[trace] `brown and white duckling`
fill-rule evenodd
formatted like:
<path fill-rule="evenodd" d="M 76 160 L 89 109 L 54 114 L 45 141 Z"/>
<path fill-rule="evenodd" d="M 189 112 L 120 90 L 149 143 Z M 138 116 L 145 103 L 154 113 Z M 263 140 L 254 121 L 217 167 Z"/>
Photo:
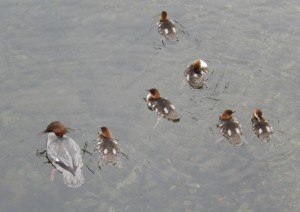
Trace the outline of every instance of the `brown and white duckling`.
<path fill-rule="evenodd" d="M 157 125 L 161 117 L 165 118 L 171 121 L 176 122 L 180 121 L 180 115 L 176 110 L 174 105 L 168 100 L 160 96 L 160 92 L 155 88 L 153 88 L 149 90 L 146 90 L 150 93 L 148 94 L 146 99 L 145 100 L 149 109 L 154 111 L 160 116 L 155 126 L 154 127 Z"/>
<path fill-rule="evenodd" d="M 101 131 L 98 134 L 98 142 L 97 149 L 99 150 L 100 154 L 100 162 L 102 159 L 108 164 L 116 165 L 117 164 L 119 160 L 118 158 L 118 154 L 120 151 L 120 149 L 118 147 L 118 142 L 112 137 L 112 133 L 110 131 L 107 127 L 101 127 Z"/>
<path fill-rule="evenodd" d="M 232 114 L 236 111 L 229 110 L 225 110 L 224 112 L 220 114 L 219 119 L 219 124 L 216 126 L 221 129 L 222 135 L 229 140 L 231 144 L 238 145 L 242 145 L 243 143 L 242 131 L 241 126 L 237 120 L 237 119 L 232 116 Z"/>
<path fill-rule="evenodd" d="M 177 41 L 179 40 L 177 36 L 177 29 L 175 24 L 173 20 L 169 20 L 168 17 L 168 15 L 166 11 L 162 11 L 161 13 L 159 22 L 157 23 L 158 27 L 158 32 L 162 35 L 160 36 L 167 38 L 165 39 L 173 41 Z M 163 40 L 162 41 L 163 43 Z"/>
<path fill-rule="evenodd" d="M 197 59 L 185 69 L 184 74 L 191 87 L 195 89 L 202 89 L 205 84 L 204 76 L 207 74 L 208 70 L 207 64 L 202 60 L 201 59 Z"/>
<path fill-rule="evenodd" d="M 256 108 L 253 112 L 253 116 L 251 119 L 252 125 L 252 129 L 253 131 L 261 141 L 267 140 L 265 141 L 270 141 L 271 137 L 271 136 L 273 133 L 273 129 L 269 122 L 264 118 L 261 110 Z"/>
<path fill-rule="evenodd" d="M 48 125 L 46 129 L 39 134 L 48 133 L 47 144 L 47 156 L 55 168 L 51 172 L 51 181 L 55 180 L 54 179 L 56 169 L 60 171 L 63 175 L 63 180 L 66 185 L 70 187 L 77 187 L 81 186 L 84 182 L 84 177 L 83 177 L 81 169 L 83 165 L 82 158 L 80 152 L 81 151 L 77 143 L 71 138 L 65 135 L 68 131 L 64 124 L 58 121 L 54 121 Z"/>

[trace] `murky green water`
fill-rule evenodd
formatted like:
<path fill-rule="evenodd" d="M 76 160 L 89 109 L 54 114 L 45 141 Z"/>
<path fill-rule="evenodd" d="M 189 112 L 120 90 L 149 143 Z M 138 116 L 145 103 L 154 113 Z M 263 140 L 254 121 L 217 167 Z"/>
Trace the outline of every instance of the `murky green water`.
<path fill-rule="evenodd" d="M 299 22 L 300 6 L 298 1 L 233 1 L 229 2 L 217 1 L 150 1 L 13 1 L 3 0 L 0 4 L 0 98 L 0 160 L 0 211 L 205 211 L 287 211 L 300 211 L 299 130 L 299 63 L 300 35 Z M 97 168 L 97 154 L 84 154 L 84 162 L 89 167 L 84 167 L 85 184 L 77 189 L 71 189 L 63 184 L 61 175 L 56 176 L 54 183 L 49 181 L 51 166 L 43 156 L 37 158 L 36 153 L 44 150 L 46 136 L 36 136 L 50 121 L 59 120 L 74 130 L 69 134 L 82 148 L 86 143 L 88 151 L 93 151 L 99 126 L 108 126 L 129 156 L 129 160 L 123 158 L 123 168 L 105 166 L 101 170 Z M 147 108 L 142 98 L 148 93 L 144 90 L 154 87 L 160 89 L 162 96 L 169 98 L 182 115 L 181 121 L 176 124 L 163 120 L 156 129 L 152 129 L 158 117 Z M 242 125 L 248 145 L 234 147 L 226 141 L 216 142 L 222 137 L 216 126 L 219 113 L 228 108 L 235 110 L 235 115 Z M 170 18 L 177 19 L 185 28 L 190 35 L 181 35 L 179 43 L 168 43 L 165 48 L 161 48 L 160 38 L 155 29 L 157 18 L 162 10 L 168 10 Z M 208 89 L 200 91 L 191 89 L 184 81 L 183 70 L 195 59 L 200 57 L 209 64 Z M 276 131 L 270 143 L 263 143 L 253 136 L 250 120 L 253 107 L 261 107 Z"/>

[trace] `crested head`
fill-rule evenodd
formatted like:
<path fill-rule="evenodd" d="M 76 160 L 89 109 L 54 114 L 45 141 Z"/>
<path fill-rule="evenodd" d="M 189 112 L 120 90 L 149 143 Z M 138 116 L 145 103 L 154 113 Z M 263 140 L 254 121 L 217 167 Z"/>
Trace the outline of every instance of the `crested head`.
<path fill-rule="evenodd" d="M 161 12 L 160 21 L 164 21 L 168 19 L 167 12 L 165 11 L 163 11 Z"/>
<path fill-rule="evenodd" d="M 254 109 L 253 113 L 253 117 L 254 117 L 259 121 L 261 121 L 263 119 L 262 112 L 260 109 L 256 108 L 257 109 Z"/>
<path fill-rule="evenodd" d="M 60 137 L 64 137 L 62 136 L 65 135 L 68 131 L 67 129 L 62 122 L 58 121 L 53 121 L 55 122 L 51 122 L 44 131 L 40 132 L 43 133 L 49 133 L 53 132 L 56 136 Z"/>
<path fill-rule="evenodd" d="M 202 69 L 206 70 L 208 66 L 207 65 L 203 60 L 199 59 L 196 59 L 198 60 L 195 60 L 192 64 L 194 71 L 201 69 Z"/>
<path fill-rule="evenodd" d="M 193 63 L 194 70 L 198 70 L 201 66 L 201 62 L 198 58 L 198 60 L 195 60 Z"/>
<path fill-rule="evenodd" d="M 208 67 L 206 63 L 202 60 L 200 59 L 198 59 L 193 62 L 193 66 L 198 69 L 201 68 L 207 68 Z"/>
<path fill-rule="evenodd" d="M 236 111 L 233 111 L 228 109 L 224 111 L 220 116 L 220 120 L 224 121 L 227 120 L 231 119 L 232 118 L 232 114 Z"/>
<path fill-rule="evenodd" d="M 147 98 L 148 100 L 151 99 L 156 99 L 160 98 L 160 93 L 156 88 L 152 88 L 152 89 L 147 90 L 150 94 L 149 98 L 148 96 Z"/>
<path fill-rule="evenodd" d="M 102 130 L 99 132 L 99 136 L 101 137 L 108 138 L 112 138 L 112 135 L 110 131 L 107 127 L 101 127 L 100 129 Z"/>

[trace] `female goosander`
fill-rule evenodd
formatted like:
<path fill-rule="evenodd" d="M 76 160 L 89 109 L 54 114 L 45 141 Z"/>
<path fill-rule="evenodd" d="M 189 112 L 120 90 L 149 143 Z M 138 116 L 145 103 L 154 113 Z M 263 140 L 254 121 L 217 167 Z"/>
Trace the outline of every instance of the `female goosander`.
<path fill-rule="evenodd" d="M 82 158 L 80 152 L 81 151 L 78 145 L 74 140 L 69 137 L 65 135 L 68 131 L 66 127 L 62 123 L 58 121 L 53 121 L 55 122 L 50 123 L 45 130 L 40 133 L 48 133 L 47 144 L 47 156 L 55 168 L 57 168 L 52 170 L 51 175 L 51 181 L 53 181 L 55 173 L 56 169 L 58 170 L 63 173 L 63 180 L 66 185 L 70 187 L 77 187 L 81 186 L 84 182 L 84 177 L 83 177 L 81 169 L 83 165 Z"/>
<path fill-rule="evenodd" d="M 98 144 L 97 148 L 99 151 L 101 156 L 100 160 L 102 159 L 106 161 L 106 163 L 109 163 L 114 165 L 118 163 L 118 153 L 120 152 L 117 141 L 112 137 L 112 133 L 110 131 L 107 127 L 101 127 L 101 131 L 98 134 Z"/>
<path fill-rule="evenodd" d="M 272 127 L 267 120 L 263 117 L 262 112 L 261 110 L 256 108 L 253 112 L 253 116 L 251 119 L 252 124 L 252 128 L 254 132 L 261 141 L 267 140 L 265 141 L 270 141 L 271 137 L 271 134 L 273 134 L 273 129 Z"/>
<path fill-rule="evenodd" d="M 225 110 L 224 112 L 220 114 L 219 118 L 219 122 L 221 122 L 216 126 L 221 129 L 222 135 L 229 140 L 231 144 L 237 145 L 241 145 L 243 144 L 242 131 L 241 126 L 237 120 L 237 119 L 232 116 L 232 114 L 235 112 L 231 110 Z"/>
<path fill-rule="evenodd" d="M 158 31 L 161 35 L 161 36 L 166 38 L 168 40 L 177 41 L 179 40 L 177 36 L 177 29 L 175 25 L 174 21 L 168 19 L 168 15 L 166 11 L 162 11 L 161 14 L 159 22 L 157 23 L 158 27 Z M 162 42 L 164 45 L 163 41 L 162 39 Z"/>
<path fill-rule="evenodd" d="M 149 109 L 152 110 L 156 111 L 157 114 L 160 115 L 157 122 L 154 127 L 157 125 L 161 117 L 166 118 L 174 122 L 178 122 L 180 119 L 180 115 L 176 110 L 173 104 L 168 100 L 160 96 L 160 92 L 155 88 L 153 88 L 149 90 L 146 90 L 150 93 L 148 94 L 146 99 L 145 100 Z"/>
<path fill-rule="evenodd" d="M 205 84 L 204 76 L 207 74 L 208 70 L 207 65 L 203 60 L 199 59 L 197 60 L 196 60 L 191 64 L 188 66 L 184 72 L 184 74 L 191 87 L 195 89 L 202 89 Z"/>

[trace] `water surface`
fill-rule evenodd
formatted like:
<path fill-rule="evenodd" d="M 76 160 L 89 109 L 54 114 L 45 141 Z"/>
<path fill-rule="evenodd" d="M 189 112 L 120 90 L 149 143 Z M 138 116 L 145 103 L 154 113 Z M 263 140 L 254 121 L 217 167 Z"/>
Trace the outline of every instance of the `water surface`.
<path fill-rule="evenodd" d="M 1 83 L 0 124 L 0 169 L 0 211 L 54 211 L 88 211 L 290 211 L 300 211 L 299 130 L 299 47 L 300 39 L 299 20 L 300 6 L 298 1 L 214 1 L 148 1 L 14 1 L 3 0 L 0 4 L 0 79 Z M 53 120 L 60 120 L 73 129 L 69 134 L 82 148 L 87 143 L 87 149 L 92 152 L 96 144 L 95 140 L 100 126 L 108 126 L 129 156 L 129 160 L 123 158 L 123 168 L 105 166 L 101 170 L 97 168 L 97 153 L 84 155 L 84 162 L 89 167 L 84 167 L 85 184 L 76 190 L 63 185 L 62 178 L 59 174 L 53 183 L 49 181 L 51 166 L 44 157 L 37 157 L 35 153 L 44 151 L 46 136 L 35 136 Z M 158 117 L 147 108 L 142 98 L 148 93 L 144 89 L 157 87 L 163 96 L 170 99 L 182 115 L 181 121 L 175 124 L 163 119 L 157 128 L 152 129 Z M 247 144 L 241 147 L 235 147 L 225 140 L 217 142 L 222 136 L 216 126 L 219 113 L 228 108 L 233 109 L 243 128 Z M 180 22 L 190 35 L 180 35 L 180 42 L 168 43 L 163 49 L 155 25 L 161 10 L 167 10 L 170 17 Z M 204 59 L 209 64 L 208 88 L 203 90 L 192 90 L 184 81 L 183 70 L 196 58 Z M 253 108 L 260 107 L 272 124 L 275 132 L 271 142 L 263 143 L 253 136 L 250 121 Z"/>

